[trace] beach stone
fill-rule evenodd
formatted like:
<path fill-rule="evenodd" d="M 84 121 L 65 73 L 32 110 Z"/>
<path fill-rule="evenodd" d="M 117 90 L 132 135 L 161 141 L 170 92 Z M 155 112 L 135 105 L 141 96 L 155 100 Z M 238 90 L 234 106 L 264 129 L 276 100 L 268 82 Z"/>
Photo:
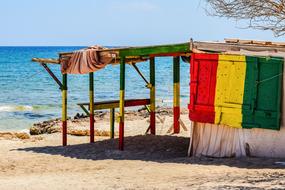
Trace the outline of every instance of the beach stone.
<path fill-rule="evenodd" d="M 8 140 L 15 139 L 15 138 L 22 139 L 29 139 L 30 137 L 30 135 L 28 133 L 24 132 L 0 132 L 0 138 Z"/>
<path fill-rule="evenodd" d="M 30 135 L 28 133 L 24 132 L 19 132 L 15 133 L 15 136 L 20 139 L 30 139 Z"/>
<path fill-rule="evenodd" d="M 30 130 L 30 135 L 37 135 L 42 134 L 42 130 L 37 126 L 35 126 L 35 125 L 31 127 Z"/>
<path fill-rule="evenodd" d="M 90 135 L 89 130 L 79 129 L 71 129 L 69 130 L 68 131 L 69 136 L 70 135 L 79 136 L 89 136 Z"/>
<path fill-rule="evenodd" d="M 51 126 L 53 127 L 49 127 L 47 130 L 48 135 L 49 134 L 56 133 L 61 131 L 59 126 Z"/>

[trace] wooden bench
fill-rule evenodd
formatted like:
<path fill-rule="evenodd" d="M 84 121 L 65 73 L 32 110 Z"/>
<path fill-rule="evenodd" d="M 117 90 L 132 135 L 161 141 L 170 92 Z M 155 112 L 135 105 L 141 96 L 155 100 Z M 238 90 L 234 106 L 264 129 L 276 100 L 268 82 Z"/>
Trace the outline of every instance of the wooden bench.
<path fill-rule="evenodd" d="M 114 138 L 114 134 L 115 116 L 115 108 L 119 108 L 119 100 L 112 100 L 110 101 L 106 101 L 94 102 L 94 110 L 99 110 L 110 109 L 110 138 Z M 149 110 L 146 105 L 150 105 L 150 99 L 127 99 L 126 98 L 124 107 L 144 106 L 146 106 L 147 110 L 149 111 Z M 89 111 L 89 107 L 90 103 L 78 103 L 77 105 L 81 107 L 84 112 L 89 116 L 90 115 L 88 109 Z M 88 106 L 88 108 L 84 107 L 87 106 Z"/>
<path fill-rule="evenodd" d="M 94 102 L 94 110 L 112 109 L 119 108 L 119 100 L 112 100 L 110 101 L 106 101 Z M 126 99 L 125 102 L 125 107 L 130 107 L 146 105 L 150 105 L 150 99 Z M 90 103 L 78 103 L 77 105 L 81 107 L 84 112 L 89 116 L 89 107 Z M 88 108 L 87 110 L 85 106 L 88 106 Z"/>

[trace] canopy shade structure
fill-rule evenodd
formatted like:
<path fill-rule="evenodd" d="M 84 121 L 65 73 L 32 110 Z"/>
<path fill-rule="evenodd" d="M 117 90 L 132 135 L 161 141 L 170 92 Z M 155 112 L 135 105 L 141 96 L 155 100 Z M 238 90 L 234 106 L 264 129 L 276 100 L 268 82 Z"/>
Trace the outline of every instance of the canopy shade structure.
<path fill-rule="evenodd" d="M 155 55 L 157 56 L 177 53 L 181 55 L 189 53 L 193 51 L 216 52 L 217 53 L 233 51 L 238 51 L 243 50 L 261 52 L 261 51 L 278 52 L 285 52 L 285 43 L 275 42 L 261 41 L 249 40 L 229 39 L 225 39 L 225 42 L 212 42 L 192 41 L 184 43 L 177 44 L 159 45 L 151 46 L 131 47 L 109 48 L 98 50 L 100 52 L 108 52 L 114 55 L 114 58 L 111 64 L 120 64 L 120 56 L 125 56 L 125 63 L 134 63 L 146 61 L 150 56 Z M 58 64 L 60 63 L 58 59 L 33 58 L 32 61 L 41 63 Z M 69 59 L 75 52 L 60 52 L 58 56 Z"/>
<path fill-rule="evenodd" d="M 285 52 L 285 43 L 279 43 L 259 41 L 232 39 L 228 39 L 223 42 L 204 42 L 191 40 L 188 42 L 176 44 L 158 45 L 153 46 L 131 47 L 107 48 L 100 48 L 95 51 L 100 55 L 105 54 L 112 58 L 107 64 L 120 64 L 120 96 L 117 103 L 119 108 L 119 149 L 124 150 L 124 115 L 126 104 L 128 104 L 128 100 L 125 100 L 125 64 L 131 64 L 146 83 L 146 86 L 149 90 L 149 101 L 147 100 L 142 103 L 138 103 L 134 99 L 132 105 L 149 105 L 150 119 L 150 123 L 149 130 L 151 134 L 155 135 L 156 130 L 155 127 L 155 58 L 157 57 L 166 56 L 173 57 L 173 110 L 174 114 L 173 121 L 173 133 L 179 133 L 181 124 L 180 115 L 180 57 L 190 57 L 192 53 L 221 53 L 234 52 L 238 54 L 242 54 L 241 51 L 261 52 L 265 51 L 270 52 Z M 47 64 L 56 64 L 61 65 L 65 62 L 70 62 L 77 52 L 64 52 L 59 54 L 59 59 L 51 59 L 33 58 L 32 61 L 40 63 L 46 70 L 61 88 L 62 92 L 62 141 L 63 145 L 67 145 L 67 76 L 68 72 L 62 74 L 62 80 L 60 80 L 52 73 Z M 94 71 L 89 71 L 89 95 L 90 99 L 89 104 L 90 130 L 90 142 L 94 143 L 94 112 L 95 108 L 99 103 L 94 106 Z M 145 62 L 148 61 L 150 66 L 150 76 L 149 80 L 144 77 L 135 64 L 139 62 Z M 115 112 L 112 109 L 112 114 Z"/>

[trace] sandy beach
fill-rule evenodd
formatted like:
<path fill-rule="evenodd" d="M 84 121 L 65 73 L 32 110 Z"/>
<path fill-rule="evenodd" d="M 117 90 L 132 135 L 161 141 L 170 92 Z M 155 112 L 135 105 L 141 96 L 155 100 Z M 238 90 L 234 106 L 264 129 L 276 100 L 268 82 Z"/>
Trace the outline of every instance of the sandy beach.
<path fill-rule="evenodd" d="M 166 122 L 157 124 L 158 136 L 144 135 L 149 118 L 139 117 L 126 121 L 125 151 L 118 151 L 118 139 L 110 139 L 106 136 L 97 136 L 95 144 L 88 144 L 89 137 L 68 135 L 68 147 L 61 147 L 61 134 L 57 133 L 37 135 L 25 139 L 13 138 L 5 136 L 0 141 L 0 189 L 124 189 L 285 189 L 285 166 L 275 164 L 285 160 L 281 159 L 243 158 L 238 159 L 230 158 L 226 159 L 206 158 L 187 158 L 187 153 L 190 131 L 184 131 L 178 136 L 166 133 L 173 118 L 168 115 L 159 115 Z M 96 127 L 108 129 L 107 115 L 96 121 Z M 187 114 L 182 114 L 181 118 L 188 127 Z M 82 120 L 80 126 L 88 125 L 87 121 Z M 128 116 L 133 118 L 133 112 Z"/>

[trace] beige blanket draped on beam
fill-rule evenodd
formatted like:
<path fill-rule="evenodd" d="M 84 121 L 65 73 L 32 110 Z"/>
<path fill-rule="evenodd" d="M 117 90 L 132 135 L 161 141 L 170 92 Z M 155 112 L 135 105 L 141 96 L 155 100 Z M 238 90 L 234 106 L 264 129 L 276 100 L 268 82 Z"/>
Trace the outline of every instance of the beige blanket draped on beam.
<path fill-rule="evenodd" d="M 74 52 L 70 58 L 71 59 L 63 59 L 60 61 L 62 74 L 85 74 L 99 70 L 105 67 L 106 65 L 111 63 L 113 59 L 113 55 L 112 54 L 108 52 L 100 51 L 98 50 L 102 50 L 105 48 L 98 46 L 93 46 L 88 48 L 80 50 Z"/>

